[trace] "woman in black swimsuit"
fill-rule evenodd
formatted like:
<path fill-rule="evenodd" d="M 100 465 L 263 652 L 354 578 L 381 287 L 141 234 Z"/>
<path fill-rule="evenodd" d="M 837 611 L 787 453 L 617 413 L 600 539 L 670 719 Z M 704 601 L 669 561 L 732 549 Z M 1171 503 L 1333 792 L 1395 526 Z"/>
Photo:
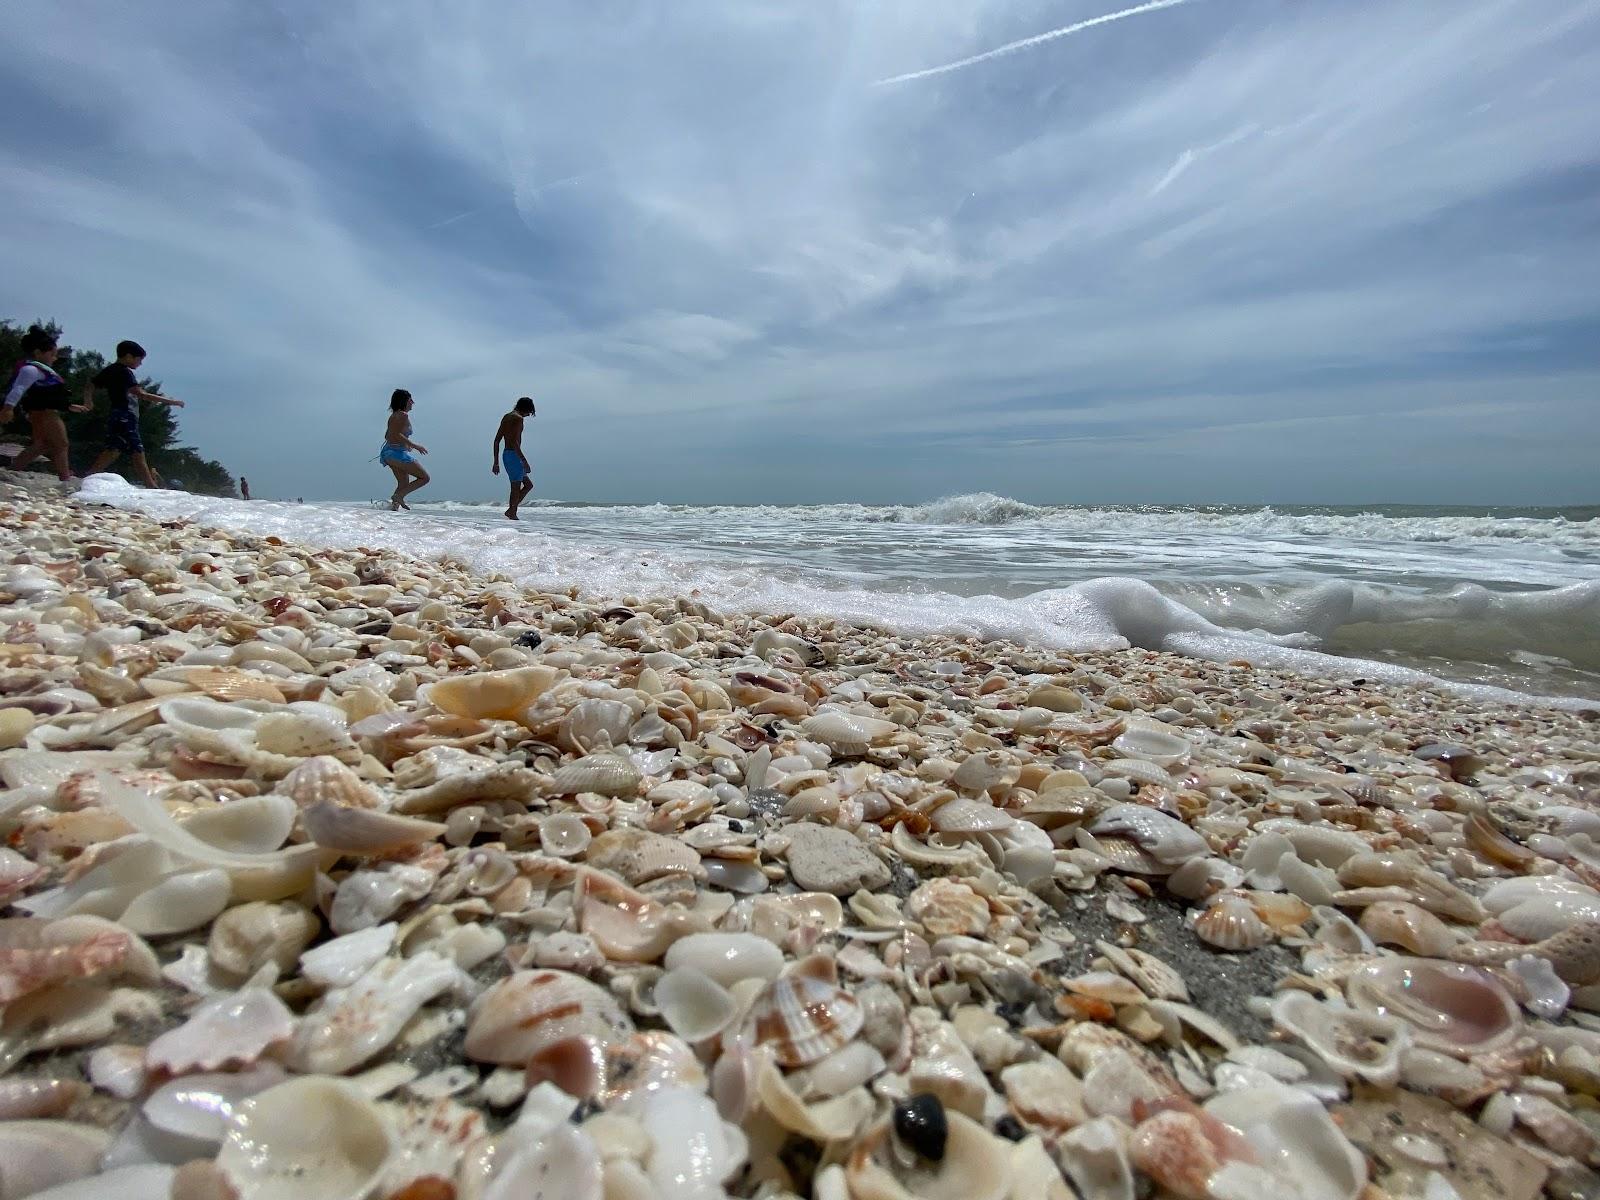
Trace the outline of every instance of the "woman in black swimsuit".
<path fill-rule="evenodd" d="M 70 405 L 67 386 L 53 366 L 59 352 L 55 335 L 37 325 L 25 333 L 22 343 L 24 359 L 15 373 L 0 410 L 0 422 L 9 422 L 18 407 L 28 415 L 33 441 L 9 464 L 12 470 L 22 470 L 43 454 L 48 456 L 59 478 L 65 482 L 72 478 L 68 458 L 68 439 L 61 413 L 88 411 L 89 405 Z"/>

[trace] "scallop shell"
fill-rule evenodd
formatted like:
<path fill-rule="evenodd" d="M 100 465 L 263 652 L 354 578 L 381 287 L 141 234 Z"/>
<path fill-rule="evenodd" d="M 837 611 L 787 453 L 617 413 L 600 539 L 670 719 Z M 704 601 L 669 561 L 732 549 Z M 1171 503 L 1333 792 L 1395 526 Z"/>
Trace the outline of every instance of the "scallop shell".
<path fill-rule="evenodd" d="M 256 748 L 268 754 L 300 759 L 326 755 L 347 762 L 359 761 L 360 751 L 346 729 L 325 717 L 306 712 L 287 711 L 265 714 L 255 725 L 253 731 Z"/>
<path fill-rule="evenodd" d="M 777 1062 L 788 1068 L 812 1064 L 850 1042 L 862 1028 L 864 1018 L 860 1004 L 850 993 L 838 987 L 833 959 L 818 955 L 802 961 L 771 983 L 758 995 L 750 1010 L 749 1025 L 757 1044 L 771 1047 Z"/>
<path fill-rule="evenodd" d="M 588 866 L 617 875 L 632 887 L 665 876 L 684 874 L 697 876 L 700 872 L 700 854 L 677 839 L 635 827 L 625 827 L 606 831 L 593 839 L 583 857 Z"/>
<path fill-rule="evenodd" d="M 558 741 L 563 748 L 579 754 L 586 754 L 591 751 L 619 746 L 628 741 L 630 729 L 637 716 L 633 707 L 621 700 L 590 697 L 581 700 L 568 711 L 559 726 Z"/>
<path fill-rule="evenodd" d="M 382 1114 L 355 1086 L 340 1080 L 315 1076 L 290 1080 L 240 1103 L 230 1122 L 216 1162 L 242 1195 L 254 1200 L 299 1200 L 314 1195 L 320 1200 L 367 1200 L 394 1152 L 392 1136 Z"/>
<path fill-rule="evenodd" d="M 1153 999 L 1189 1002 L 1190 996 L 1185 980 L 1178 970 L 1151 953 L 1131 947 L 1124 948 L 1107 941 L 1102 940 L 1095 943 L 1097 949 L 1116 969 L 1124 974 Z"/>
<path fill-rule="evenodd" d="M 588 793 L 619 797 L 632 796 L 637 792 L 642 778 L 640 772 L 626 757 L 610 754 L 592 754 L 560 767 L 547 781 L 548 794 L 558 796 Z"/>
<path fill-rule="evenodd" d="M 278 704 L 286 704 L 286 697 L 278 686 L 259 674 L 251 672 L 219 667 L 190 667 L 176 669 L 176 677 L 207 696 L 224 701 L 255 700 Z"/>
<path fill-rule="evenodd" d="M 422 843 L 434 841 L 445 833 L 447 827 L 442 823 L 365 808 L 347 807 L 327 799 L 321 799 L 305 807 L 301 813 L 301 824 L 306 835 L 320 847 L 343 854 L 359 856 L 386 854 Z"/>
<path fill-rule="evenodd" d="M 518 971 L 492 986 L 472 1007 L 464 1044 L 465 1055 L 477 1061 L 530 1067 L 530 1077 L 549 1078 L 565 1091 L 581 1097 L 590 1095 L 603 1083 L 605 1047 L 632 1034 L 633 1024 L 611 994 L 580 976 L 568 972 L 548 969 Z"/>
<path fill-rule="evenodd" d="M 1142 758 L 1119 758 L 1098 764 L 1104 774 L 1111 779 L 1121 779 L 1148 786 L 1161 787 L 1169 786 L 1172 782 L 1172 776 L 1163 768 Z M 1110 790 L 1103 782 L 1101 787 L 1105 790 Z"/>
<path fill-rule="evenodd" d="M 290 798 L 302 809 L 323 800 L 349 808 L 378 809 L 384 807 L 382 798 L 378 791 L 337 758 L 330 756 L 315 756 L 298 765 L 277 783 L 277 790 Z"/>
<path fill-rule="evenodd" d="M 500 671 L 481 672 L 451 676 L 436 682 L 427 688 L 426 699 L 441 711 L 458 717 L 517 721 L 562 676 L 560 671 L 550 666 L 532 666 Z"/>
<path fill-rule="evenodd" d="M 952 878 L 936 878 L 919 885 L 907 898 L 905 908 L 907 915 L 919 922 L 932 937 L 954 935 L 982 935 L 988 928 L 990 917 L 989 903 L 968 885 Z"/>
<path fill-rule="evenodd" d="M 1208 944 L 1227 951 L 1247 951 L 1261 948 L 1275 940 L 1272 930 L 1258 915 L 1247 898 L 1237 892 L 1222 892 L 1213 897 L 1204 909 L 1195 915 L 1192 924 L 1196 936 Z"/>
<path fill-rule="evenodd" d="M 1360 1009 L 1402 1020 L 1411 1030 L 1412 1039 L 1419 1045 L 1466 1058 L 1500 1048 L 1517 1035 L 1522 1025 L 1517 1003 L 1495 978 L 1471 966 L 1434 959 L 1403 957 L 1371 963 L 1350 977 L 1345 988 L 1352 1004 Z"/>
<path fill-rule="evenodd" d="M 806 737 L 827 747 L 836 754 L 844 756 L 858 756 L 864 754 L 871 746 L 885 742 L 901 732 L 901 727 L 892 722 L 834 709 L 824 709 L 800 721 L 800 728 Z"/>

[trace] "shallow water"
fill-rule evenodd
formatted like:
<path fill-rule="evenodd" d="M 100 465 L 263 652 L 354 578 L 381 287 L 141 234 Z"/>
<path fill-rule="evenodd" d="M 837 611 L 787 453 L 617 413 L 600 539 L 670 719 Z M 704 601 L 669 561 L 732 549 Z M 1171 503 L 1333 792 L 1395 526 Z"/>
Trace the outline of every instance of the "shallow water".
<path fill-rule="evenodd" d="M 537 587 L 575 586 L 606 596 L 696 592 L 716 607 L 833 614 L 917 632 L 944 629 L 1024 639 L 1066 649 L 1102 649 L 1131 644 L 1214 658 L 1238 658 L 1338 677 L 1414 678 L 1413 673 L 1530 693 L 1600 699 L 1600 509 L 1037 507 L 990 495 L 962 496 L 918 507 L 806 506 L 529 505 L 519 526 L 505 521 L 497 505 L 418 503 L 409 515 L 346 504 L 250 504 L 133 490 L 99 476 L 87 494 L 165 516 L 195 516 L 228 526 L 341 545 L 383 545 L 423 554 L 449 554 Z"/>

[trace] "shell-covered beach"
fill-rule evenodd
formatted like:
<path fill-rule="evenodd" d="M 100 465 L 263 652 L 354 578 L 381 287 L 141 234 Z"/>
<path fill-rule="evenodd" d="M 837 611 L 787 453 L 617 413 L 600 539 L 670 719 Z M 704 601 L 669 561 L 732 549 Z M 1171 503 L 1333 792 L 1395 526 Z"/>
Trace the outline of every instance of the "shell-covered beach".
<path fill-rule="evenodd" d="M 1000 641 L 903 635 L 829 619 L 716 612 L 695 597 L 540 593 L 447 560 L 312 546 L 88 505 L 13 475 L 0 488 L 0 905 L 0 1197 L 702 1200 L 725 1197 L 852 1199 L 1518 1200 L 1600 1195 L 1600 748 L 1590 714 L 1476 702 L 1435 687 L 1338 682 L 1144 651 L 1071 654 Z"/>

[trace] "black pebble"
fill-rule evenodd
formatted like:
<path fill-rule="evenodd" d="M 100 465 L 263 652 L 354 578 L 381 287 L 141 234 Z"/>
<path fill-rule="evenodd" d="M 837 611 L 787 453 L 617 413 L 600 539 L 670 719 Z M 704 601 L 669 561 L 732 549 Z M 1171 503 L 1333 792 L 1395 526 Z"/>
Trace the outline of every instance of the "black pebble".
<path fill-rule="evenodd" d="M 944 1107 L 938 1097 L 930 1093 L 919 1093 L 895 1105 L 893 1112 L 894 1128 L 898 1137 L 921 1156 L 936 1162 L 943 1159 L 948 1133 L 948 1126 Z"/>
<path fill-rule="evenodd" d="M 534 630 L 529 630 L 519 635 L 516 639 L 516 644 L 528 648 L 536 648 L 541 644 L 542 638 L 539 632 Z"/>
<path fill-rule="evenodd" d="M 1005 1114 L 995 1122 L 995 1132 L 1000 1137 L 1013 1142 L 1020 1142 L 1027 1136 L 1027 1132 L 1017 1119 L 1012 1114 Z"/>
<path fill-rule="evenodd" d="M 737 833 L 743 831 L 743 826 L 739 820 L 730 818 L 728 824 L 730 831 Z"/>

